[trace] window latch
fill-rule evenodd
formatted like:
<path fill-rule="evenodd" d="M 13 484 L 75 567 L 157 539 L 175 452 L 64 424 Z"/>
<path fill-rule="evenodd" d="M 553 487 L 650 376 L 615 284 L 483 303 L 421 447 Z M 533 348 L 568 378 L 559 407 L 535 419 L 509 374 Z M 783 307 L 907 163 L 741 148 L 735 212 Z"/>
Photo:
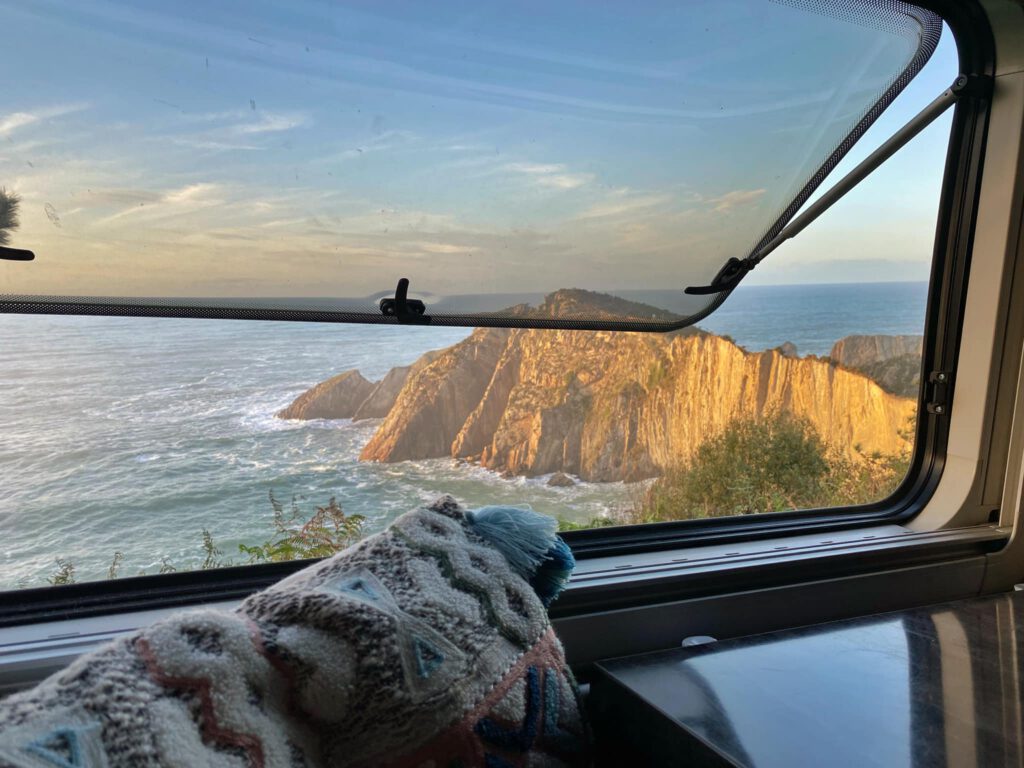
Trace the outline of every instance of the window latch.
<path fill-rule="evenodd" d="M 691 295 L 708 295 L 730 290 L 735 287 L 756 264 L 749 259 L 739 259 L 735 257 L 731 257 L 715 276 L 709 285 L 701 286 L 690 286 L 685 289 L 685 293 Z"/>
<path fill-rule="evenodd" d="M 926 405 L 927 412 L 933 414 L 941 416 L 947 414 L 949 410 L 949 397 L 950 381 L 951 377 L 948 371 L 932 371 L 929 375 L 928 380 L 930 387 L 930 398 Z"/>
<path fill-rule="evenodd" d="M 36 255 L 30 250 L 19 249 L 0 246 L 0 260 L 19 261 L 33 261 Z"/>
<path fill-rule="evenodd" d="M 395 317 L 400 324 L 430 324 L 431 318 L 425 314 L 426 307 L 423 301 L 407 298 L 409 280 L 403 277 L 398 282 L 394 298 L 382 298 L 379 304 L 381 313 L 387 317 Z"/>

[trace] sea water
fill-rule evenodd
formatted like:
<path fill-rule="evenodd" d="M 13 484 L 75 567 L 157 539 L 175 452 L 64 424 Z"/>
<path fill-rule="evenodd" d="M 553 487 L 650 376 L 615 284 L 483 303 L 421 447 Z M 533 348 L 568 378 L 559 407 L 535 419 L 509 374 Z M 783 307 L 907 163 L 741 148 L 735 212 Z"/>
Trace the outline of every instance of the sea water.
<path fill-rule="evenodd" d="M 449 459 L 380 464 L 359 462 L 357 456 L 380 422 L 282 421 L 273 415 L 309 387 L 344 370 L 356 369 L 376 381 L 393 366 L 410 364 L 426 351 L 447 346 L 465 337 L 470 329 L 228 321 L 0 315 L 0 589 L 45 583 L 59 557 L 74 563 L 78 580 L 104 578 L 115 551 L 123 553 L 122 575 L 157 571 L 165 561 L 183 569 L 202 562 L 201 533 L 208 530 L 225 558 L 239 558 L 237 545 L 262 543 L 272 532 L 269 492 L 287 504 L 294 497 L 305 514 L 334 496 L 346 512 L 366 516 L 366 531 L 377 531 L 402 512 L 449 492 L 468 505 L 525 503 L 542 512 L 571 520 L 587 520 L 633 502 L 639 489 L 622 483 L 581 483 L 569 488 L 548 487 L 545 478 L 502 478 L 496 473 Z M 701 327 L 730 336 L 752 351 L 792 341 L 802 354 L 827 354 L 834 341 L 848 334 L 921 333 L 927 287 L 923 284 L 870 284 L 866 285 L 752 287 L 740 289 Z"/>

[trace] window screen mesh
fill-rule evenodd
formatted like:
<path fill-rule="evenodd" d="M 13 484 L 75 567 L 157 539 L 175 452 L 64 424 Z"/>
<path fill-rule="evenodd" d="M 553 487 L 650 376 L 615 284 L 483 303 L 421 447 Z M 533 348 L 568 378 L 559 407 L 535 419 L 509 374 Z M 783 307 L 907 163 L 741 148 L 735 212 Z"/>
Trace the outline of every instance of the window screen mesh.
<path fill-rule="evenodd" d="M 172 4 L 42 0 L 1 6 L 6 86 L 0 101 L 0 186 L 18 199 L 18 225 L 4 230 L 8 246 L 33 250 L 34 262 L 0 261 L 0 311 L 104 313 L 389 322 L 379 307 L 404 276 L 433 323 L 666 329 L 696 322 L 719 298 L 683 294 L 687 286 L 708 284 L 729 257 L 744 257 L 775 235 L 863 132 L 926 62 L 938 42 L 942 22 L 932 13 L 892 0 L 718 0 L 703 2 L 582 3 L 181 2 Z"/>

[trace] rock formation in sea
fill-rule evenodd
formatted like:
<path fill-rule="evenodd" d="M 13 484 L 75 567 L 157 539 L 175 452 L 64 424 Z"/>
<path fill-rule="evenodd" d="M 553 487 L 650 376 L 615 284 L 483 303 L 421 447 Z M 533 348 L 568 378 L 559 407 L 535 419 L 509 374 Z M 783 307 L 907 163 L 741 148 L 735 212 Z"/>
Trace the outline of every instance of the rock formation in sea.
<path fill-rule="evenodd" d="M 376 432 L 360 454 L 363 460 L 388 462 L 439 457 L 462 458 L 506 474 L 532 476 L 561 473 L 589 481 L 630 481 L 654 476 L 690 457 L 704 440 L 725 428 L 735 418 L 753 418 L 781 409 L 808 418 L 828 445 L 855 460 L 863 453 L 895 454 L 908 447 L 900 431 L 913 420 L 916 401 L 887 392 L 869 377 L 827 358 L 797 357 L 789 347 L 752 354 L 728 339 L 693 329 L 666 334 L 480 328 L 455 345 L 429 354 L 407 368 L 395 369 L 376 385 L 349 372 L 311 389 L 278 415 L 288 418 L 327 418 L 319 404 L 340 389 L 331 402 L 343 405 L 334 418 L 384 417 Z M 561 302 L 582 303 L 592 298 L 599 311 L 617 312 L 614 298 L 580 291 L 561 291 L 551 295 L 538 310 L 561 311 Z M 886 352 L 905 342 L 855 342 Z M 840 355 L 852 354 L 853 342 L 839 347 Z"/>
<path fill-rule="evenodd" d="M 349 370 L 320 383 L 301 395 L 290 405 L 276 415 L 281 419 L 328 419 L 351 418 L 359 408 L 374 391 L 377 385 L 367 380 L 357 370 Z"/>
<path fill-rule="evenodd" d="M 369 382 L 356 370 L 346 371 L 323 382 L 306 391 L 285 408 L 276 414 L 277 418 L 302 420 L 319 419 L 351 419 L 355 420 L 381 418 L 388 415 L 410 374 L 415 372 L 432 362 L 444 350 L 434 350 L 424 354 L 412 365 L 392 368 L 380 382 Z"/>

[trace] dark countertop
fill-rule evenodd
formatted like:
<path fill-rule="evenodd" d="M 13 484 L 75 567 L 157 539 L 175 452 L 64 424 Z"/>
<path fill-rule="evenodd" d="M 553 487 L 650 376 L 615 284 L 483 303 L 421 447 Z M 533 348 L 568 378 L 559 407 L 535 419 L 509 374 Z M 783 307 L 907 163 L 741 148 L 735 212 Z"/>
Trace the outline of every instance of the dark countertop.
<path fill-rule="evenodd" d="M 907 766 L 1023 766 L 1021 677 L 1024 660 L 1024 592 L 1006 594 L 602 662 L 598 665 L 590 696 L 594 729 L 605 764 L 658 765 L 734 765 L 756 768 Z"/>

